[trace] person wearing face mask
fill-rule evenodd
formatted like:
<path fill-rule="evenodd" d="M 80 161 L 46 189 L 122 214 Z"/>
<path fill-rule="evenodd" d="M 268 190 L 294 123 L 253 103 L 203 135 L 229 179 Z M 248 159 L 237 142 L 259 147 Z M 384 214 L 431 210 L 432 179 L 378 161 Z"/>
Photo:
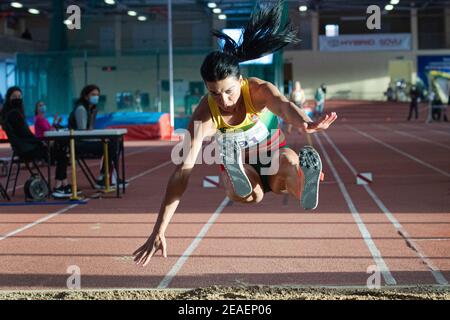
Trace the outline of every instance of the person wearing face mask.
<path fill-rule="evenodd" d="M 75 106 L 69 117 L 69 128 L 76 130 L 93 130 L 95 127 L 95 122 L 97 111 L 97 105 L 99 101 L 100 90 L 97 85 L 92 84 L 84 87 L 81 92 L 78 100 L 76 101 Z"/>
<path fill-rule="evenodd" d="M 38 101 L 35 105 L 35 116 L 34 121 L 35 133 L 36 137 L 40 138 L 44 138 L 44 132 L 54 130 L 61 127 L 60 124 L 62 120 L 62 117 L 58 117 L 58 114 L 55 114 L 53 118 L 53 123 L 51 126 L 45 115 L 48 109 L 43 101 Z"/>
<path fill-rule="evenodd" d="M 24 159 L 35 160 L 47 160 L 47 146 L 31 132 L 27 123 L 25 116 L 21 89 L 18 87 L 10 87 L 7 92 L 4 107 L 2 111 L 3 127 L 8 137 L 10 144 L 18 156 Z M 71 186 L 67 180 L 67 169 L 68 163 L 67 154 L 63 149 L 57 148 L 52 148 L 52 158 L 54 158 L 56 163 L 55 184 L 55 188 L 52 194 L 55 198 L 67 198 L 71 196 L 72 192 Z"/>
<path fill-rule="evenodd" d="M 326 86 L 323 82 L 317 90 L 316 89 L 315 97 L 315 101 L 316 105 L 315 112 L 317 118 L 320 118 L 322 115 L 324 111 L 326 95 Z"/>
<path fill-rule="evenodd" d="M 91 84 L 84 87 L 81 92 L 78 100 L 76 101 L 75 106 L 69 116 L 69 129 L 78 130 L 91 130 L 95 129 L 95 123 L 97 112 L 97 106 L 99 102 L 100 90 L 98 86 L 94 84 Z M 101 141 L 97 141 L 77 140 L 75 147 L 78 153 L 98 158 L 101 158 L 103 154 L 103 145 Z M 111 172 L 116 164 L 113 156 L 112 155 L 116 153 L 117 148 L 115 143 L 108 143 L 109 165 L 110 170 Z M 95 187 L 98 189 L 104 189 L 106 184 L 104 170 L 102 161 L 102 166 L 100 170 L 100 174 L 95 183 Z M 111 188 L 115 188 L 117 184 L 112 181 L 110 183 Z M 124 183 L 120 180 L 119 178 L 119 183 Z M 113 177 L 111 173 L 109 177 Z"/>

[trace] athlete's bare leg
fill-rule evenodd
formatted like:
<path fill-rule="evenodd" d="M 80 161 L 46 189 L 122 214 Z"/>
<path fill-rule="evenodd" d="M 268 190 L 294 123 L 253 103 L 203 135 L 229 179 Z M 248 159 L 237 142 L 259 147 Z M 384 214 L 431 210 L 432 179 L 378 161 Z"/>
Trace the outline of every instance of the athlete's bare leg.
<path fill-rule="evenodd" d="M 289 193 L 299 200 L 301 199 L 301 194 L 304 183 L 304 179 L 299 166 L 299 159 L 298 154 L 289 148 L 282 148 L 277 150 L 272 157 L 272 165 L 278 165 L 278 171 L 274 175 L 270 175 L 268 180 L 271 188 L 274 193 L 281 194 Z"/>
<path fill-rule="evenodd" d="M 253 189 L 252 193 L 248 196 L 244 198 L 238 196 L 235 193 L 231 182 L 225 170 L 221 172 L 222 179 L 226 192 L 226 194 L 230 200 L 237 202 L 248 203 L 258 203 L 263 199 L 264 193 L 262 185 L 261 179 L 255 169 L 251 166 L 247 164 L 243 164 L 245 172 L 247 176 L 251 183 Z"/>

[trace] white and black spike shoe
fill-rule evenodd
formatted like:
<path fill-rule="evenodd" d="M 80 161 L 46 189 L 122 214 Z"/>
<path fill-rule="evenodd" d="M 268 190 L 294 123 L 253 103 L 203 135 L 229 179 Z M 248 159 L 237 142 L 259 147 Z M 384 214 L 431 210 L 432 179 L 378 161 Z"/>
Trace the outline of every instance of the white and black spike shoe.
<path fill-rule="evenodd" d="M 300 151 L 299 156 L 300 167 L 303 173 L 304 177 L 304 185 L 301 196 L 301 203 L 302 207 L 306 210 L 311 210 L 316 208 L 318 204 L 319 192 L 319 183 L 322 177 L 322 164 L 320 155 L 312 146 L 308 145 L 303 147 Z"/>
<path fill-rule="evenodd" d="M 232 185 L 235 192 L 239 197 L 244 198 L 250 195 L 253 191 L 251 183 L 246 174 L 243 166 L 241 152 L 241 148 L 238 143 L 234 140 L 229 140 L 225 139 L 225 140 L 221 146 L 221 157 L 222 163 L 230 180 Z"/>

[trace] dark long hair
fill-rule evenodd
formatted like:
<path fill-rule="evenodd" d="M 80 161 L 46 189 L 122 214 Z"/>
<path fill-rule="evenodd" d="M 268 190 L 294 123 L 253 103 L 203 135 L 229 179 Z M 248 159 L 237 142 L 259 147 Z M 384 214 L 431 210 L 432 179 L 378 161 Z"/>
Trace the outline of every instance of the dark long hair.
<path fill-rule="evenodd" d="M 239 63 L 250 60 L 256 59 L 279 50 L 291 43 L 295 43 L 299 41 L 296 35 L 297 30 L 289 21 L 283 26 L 281 22 L 284 1 L 278 0 L 276 4 L 271 6 L 264 6 L 261 2 L 257 6 L 244 29 L 239 44 L 229 36 L 222 32 L 217 30 L 213 30 L 212 34 L 219 39 L 225 41 L 221 50 L 212 52 L 205 58 L 201 67 L 201 75 L 204 81 L 215 81 L 222 80 L 229 76 L 233 76 L 240 77 L 240 72 Z"/>
<path fill-rule="evenodd" d="M 12 94 L 16 91 L 19 91 L 22 95 L 22 90 L 18 87 L 17 86 L 13 86 L 13 87 L 8 88 L 7 92 L 5 96 L 5 100 L 4 105 L 2 111 L 2 117 L 5 118 L 6 114 L 13 109 L 13 106 L 11 102 L 11 98 Z M 19 106 L 18 110 L 21 115 L 25 117 L 25 116 L 23 101 L 21 106 Z"/>
<path fill-rule="evenodd" d="M 100 90 L 98 86 L 94 84 L 88 84 L 90 85 L 86 85 L 82 90 L 78 99 L 75 104 L 75 108 L 80 105 L 83 105 L 87 110 L 89 106 L 89 102 L 86 98 L 87 95 L 91 92 L 95 90 L 98 90 L 100 93 Z"/>

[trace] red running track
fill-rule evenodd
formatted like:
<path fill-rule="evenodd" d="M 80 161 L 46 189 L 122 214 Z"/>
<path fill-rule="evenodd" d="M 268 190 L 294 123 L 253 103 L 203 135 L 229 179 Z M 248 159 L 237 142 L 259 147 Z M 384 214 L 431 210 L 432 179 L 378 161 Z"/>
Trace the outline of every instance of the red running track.
<path fill-rule="evenodd" d="M 187 288 L 215 285 L 261 284 L 266 285 L 312 285 L 365 286 L 370 275 L 367 271 L 370 266 L 377 266 L 381 272 L 381 285 L 445 284 L 450 278 L 450 126 L 446 123 L 425 124 L 426 106 L 421 106 L 420 120 L 407 122 L 408 105 L 358 101 L 330 101 L 327 109 L 338 112 L 339 120 L 325 133 L 311 135 L 311 140 L 322 156 L 326 180 L 322 183 L 318 209 L 313 212 L 304 212 L 294 198 L 267 193 L 263 201 L 255 206 L 226 202 L 223 189 L 202 189 L 202 178 L 207 175 L 218 175 L 217 166 L 200 165 L 195 168 L 187 191 L 167 231 L 169 257 L 165 259 L 159 254 L 144 268 L 135 266 L 131 257 L 132 252 L 145 241 L 154 223 L 168 178 L 174 166 L 170 162 L 170 151 L 174 143 L 164 142 L 127 143 L 127 174 L 131 181 L 126 193 L 120 200 L 108 195 L 77 206 L 0 207 L 0 289 L 65 289 L 69 275 L 67 268 L 74 265 L 81 269 L 81 288 L 145 288 L 168 287 Z M 374 181 L 368 186 L 355 185 L 357 172 L 373 172 Z M 305 135 L 293 134 L 287 138 L 290 146 L 297 151 L 307 140 Z M 79 174 L 82 189 L 89 195 L 95 194 Z M 22 201 L 23 193 L 19 188 L 15 200 Z M 9 154 L 5 146 L 1 146 L 0 155 Z M 19 185 L 26 179 L 24 174 Z"/>

